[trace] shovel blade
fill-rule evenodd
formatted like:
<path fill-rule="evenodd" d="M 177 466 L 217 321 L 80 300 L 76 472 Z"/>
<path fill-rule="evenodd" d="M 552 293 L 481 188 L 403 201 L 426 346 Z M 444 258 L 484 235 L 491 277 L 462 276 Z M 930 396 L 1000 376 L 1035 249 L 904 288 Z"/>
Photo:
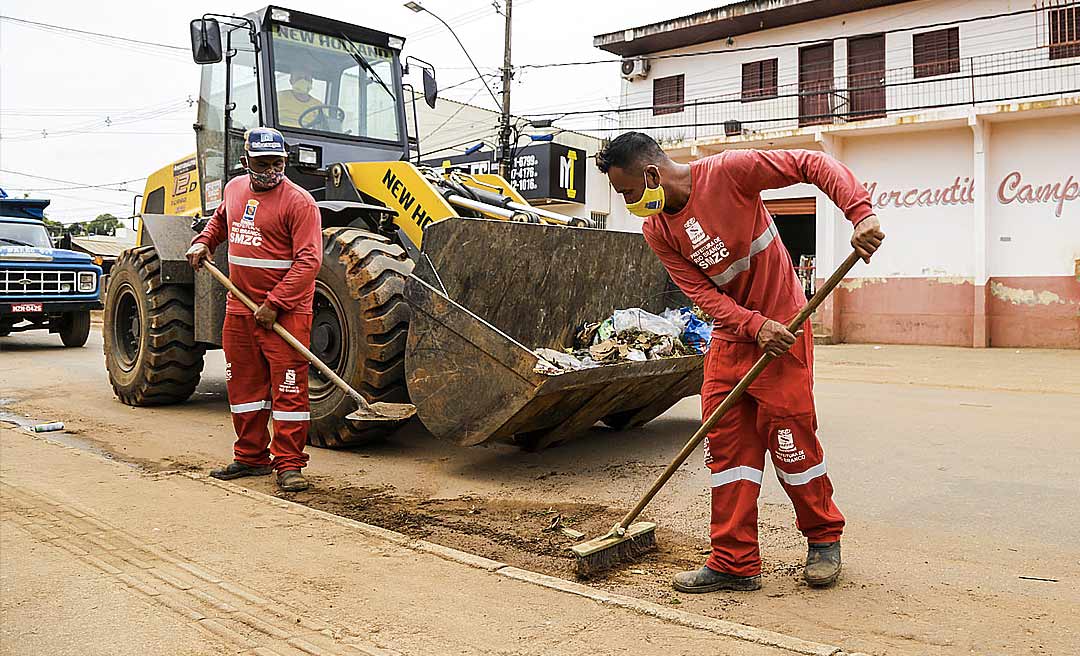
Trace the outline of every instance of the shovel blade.
<path fill-rule="evenodd" d="M 401 422 L 409 419 L 417 412 L 414 405 L 406 403 L 391 403 L 377 402 L 361 407 L 346 417 L 347 421 L 356 422 Z"/>

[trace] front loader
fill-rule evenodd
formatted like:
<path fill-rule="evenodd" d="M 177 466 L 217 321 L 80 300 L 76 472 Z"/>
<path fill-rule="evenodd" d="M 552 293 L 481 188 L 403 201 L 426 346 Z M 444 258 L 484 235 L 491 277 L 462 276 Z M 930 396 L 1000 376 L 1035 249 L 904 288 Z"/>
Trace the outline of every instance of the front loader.
<path fill-rule="evenodd" d="M 112 270 L 106 299 L 104 345 L 110 381 L 120 401 L 137 407 L 187 401 L 199 383 L 205 351 L 220 347 L 225 308 L 224 292 L 207 274 L 193 272 L 183 256 L 193 236 L 221 201 L 225 181 L 244 172 L 239 162 L 245 129 L 262 125 L 278 128 L 289 143 L 288 177 L 316 197 L 323 225 L 323 265 L 316 281 L 310 350 L 369 401 L 412 402 L 423 425 L 437 437 L 467 446 L 506 438 L 533 450 L 567 440 L 600 421 L 617 428 L 642 425 L 700 388 L 701 356 L 623 363 L 554 375 L 546 373 L 534 348 L 565 348 L 583 322 L 602 320 L 618 308 L 639 307 L 655 312 L 687 303 L 638 234 L 594 230 L 584 221 L 533 207 L 501 177 L 412 164 L 399 52 L 404 40 L 385 33 L 282 8 L 270 7 L 243 17 L 208 15 L 191 22 L 193 55 L 203 68 L 196 127 L 197 152 L 150 175 L 143 201 L 138 246 L 124 253 Z M 316 446 L 339 447 L 377 439 L 397 426 L 355 424 L 344 419 L 356 406 L 349 397 L 313 369 L 310 375 L 311 423 L 309 441 Z M 425 70 L 425 95 L 434 102 L 434 73 Z M 219 269 L 227 270 L 227 244 L 213 254 Z"/>

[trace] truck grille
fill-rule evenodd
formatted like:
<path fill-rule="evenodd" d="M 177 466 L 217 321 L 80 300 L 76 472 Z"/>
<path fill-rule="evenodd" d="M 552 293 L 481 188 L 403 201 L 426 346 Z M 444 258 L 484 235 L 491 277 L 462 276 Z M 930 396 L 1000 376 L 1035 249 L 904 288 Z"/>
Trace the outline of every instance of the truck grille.
<path fill-rule="evenodd" d="M 64 270 L 59 271 L 6 269 L 0 271 L 0 295 L 17 296 L 49 294 L 77 294 L 76 279 L 77 272 Z M 61 289 L 61 285 L 69 285 L 67 292 Z"/>

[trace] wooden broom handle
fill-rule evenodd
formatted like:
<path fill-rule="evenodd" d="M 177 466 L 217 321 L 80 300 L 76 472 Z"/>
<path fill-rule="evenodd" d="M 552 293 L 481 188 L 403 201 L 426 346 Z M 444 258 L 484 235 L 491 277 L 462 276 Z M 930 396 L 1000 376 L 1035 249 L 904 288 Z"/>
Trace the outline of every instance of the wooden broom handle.
<path fill-rule="evenodd" d="M 625 515 L 618 526 L 625 530 L 633 522 L 706 436 L 719 420 L 739 399 L 750 385 L 774 358 L 766 352 L 756 362 L 750 370 L 705 421 L 632 510 Z M 794 334 L 831 293 L 848 272 L 853 268 L 860 258 L 857 252 L 853 251 L 832 275 L 815 293 L 809 301 L 789 323 L 786 328 Z"/>

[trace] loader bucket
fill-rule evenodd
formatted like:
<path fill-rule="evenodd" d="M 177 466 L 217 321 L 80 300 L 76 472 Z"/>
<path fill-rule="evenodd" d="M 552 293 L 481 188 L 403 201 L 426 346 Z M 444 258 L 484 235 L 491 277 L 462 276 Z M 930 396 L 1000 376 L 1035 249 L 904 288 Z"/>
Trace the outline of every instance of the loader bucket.
<path fill-rule="evenodd" d="M 600 421 L 616 428 L 639 426 L 660 415 L 680 399 L 700 392 L 703 356 L 688 356 L 641 362 L 626 362 L 554 375 L 536 372 L 538 358 L 531 349 L 542 347 L 561 349 L 571 344 L 576 328 L 586 321 L 601 321 L 617 309 L 639 307 L 655 312 L 688 304 L 639 234 L 470 219 L 450 219 L 426 228 L 422 256 L 404 291 L 412 312 L 406 349 L 406 377 L 409 395 L 423 424 L 437 437 L 465 445 L 510 438 L 534 450 L 573 438 Z"/>

